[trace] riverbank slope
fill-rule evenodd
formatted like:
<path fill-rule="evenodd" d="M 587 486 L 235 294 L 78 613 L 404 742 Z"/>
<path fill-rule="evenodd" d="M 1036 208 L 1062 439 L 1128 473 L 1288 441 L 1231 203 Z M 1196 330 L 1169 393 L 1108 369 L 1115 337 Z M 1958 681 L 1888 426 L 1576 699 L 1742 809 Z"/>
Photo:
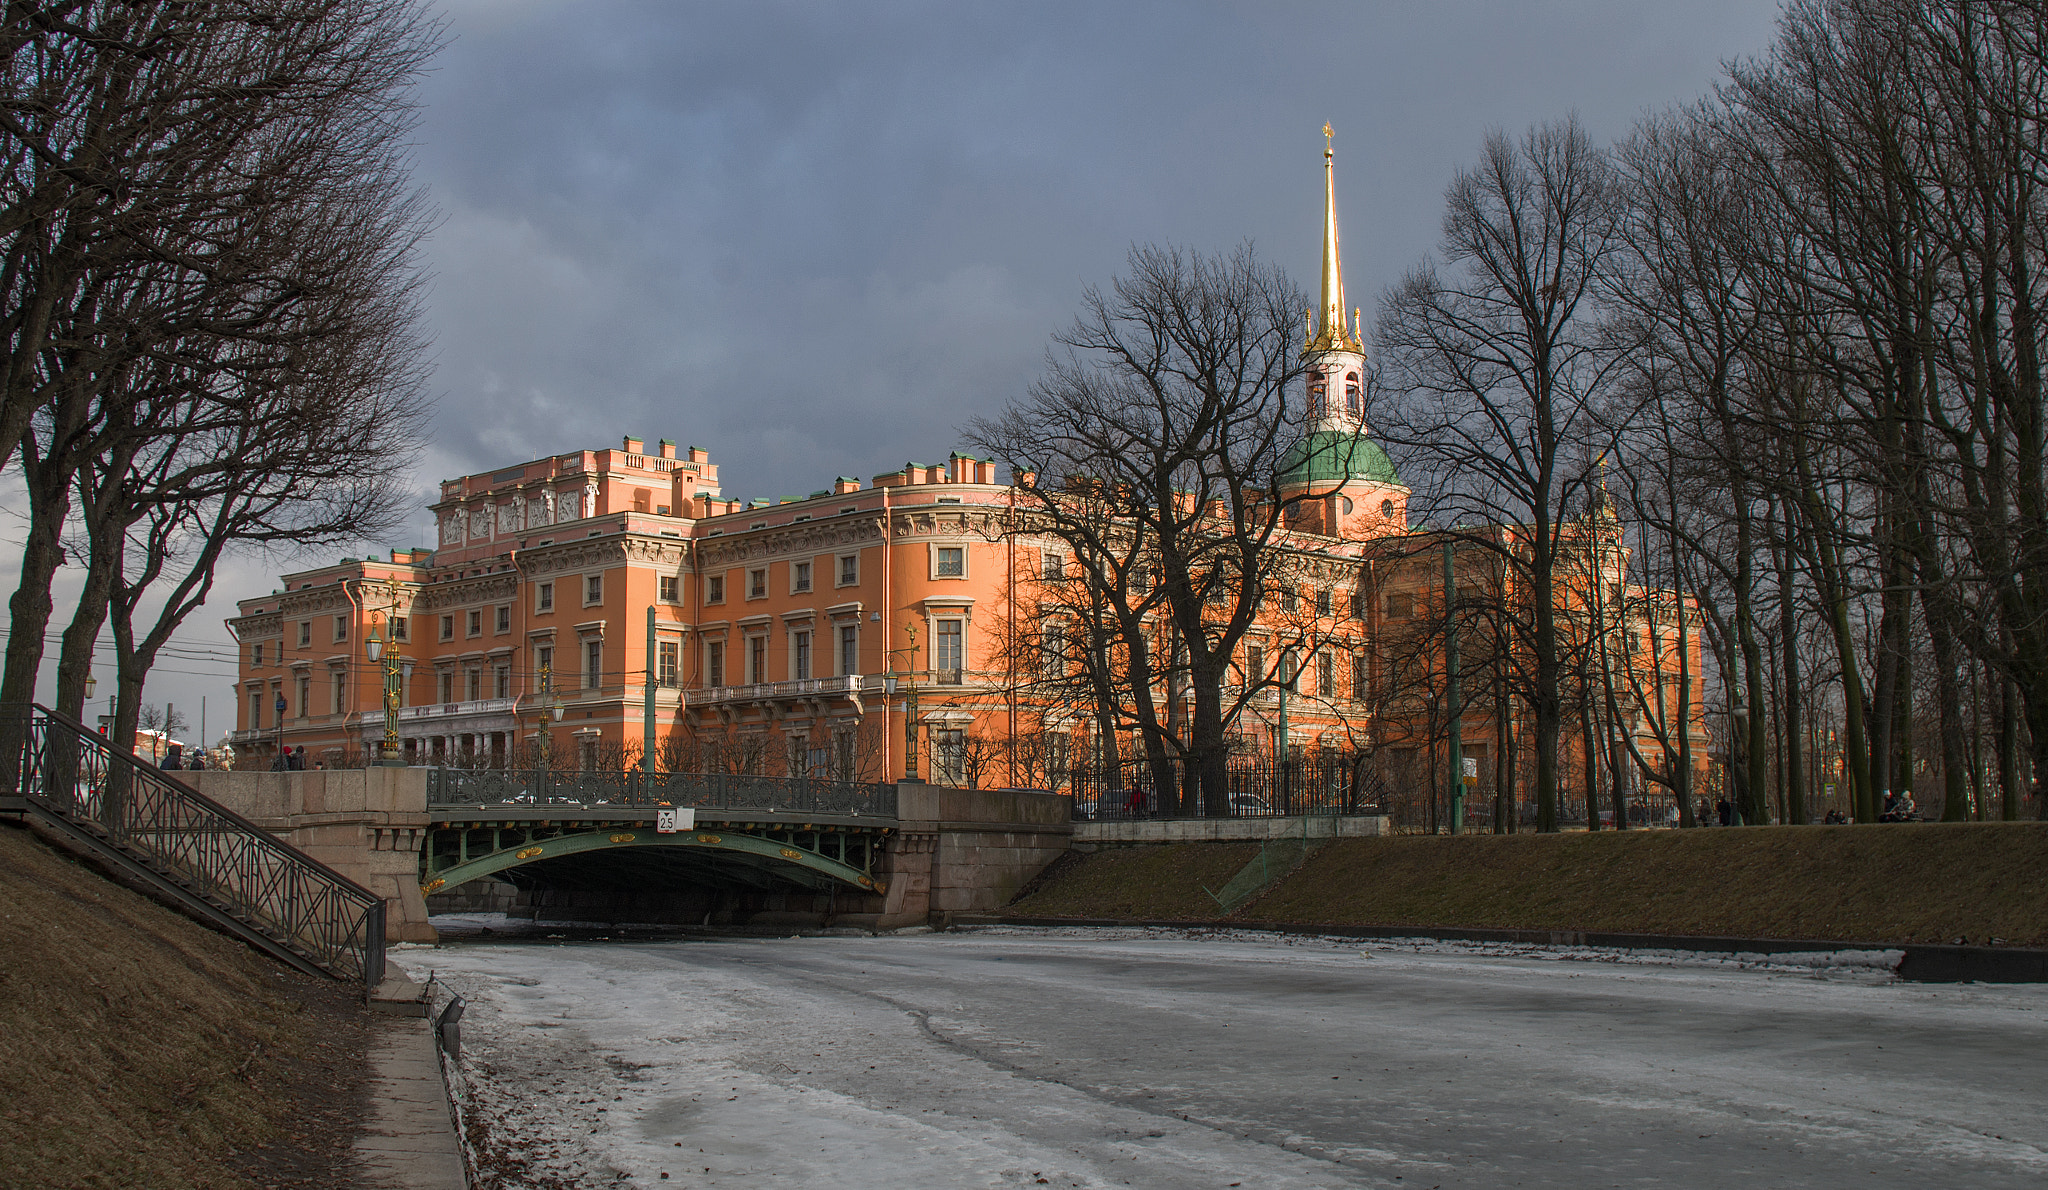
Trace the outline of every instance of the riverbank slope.
<path fill-rule="evenodd" d="M 1578 931 L 1860 942 L 2048 946 L 2048 823 L 1973 823 L 1604 832 L 1551 835 L 1396 836 L 1337 840 L 1311 853 L 1306 863 L 1229 918 L 1240 922 Z M 1209 921 L 1222 916 L 1210 894 L 1257 850 L 1241 843 L 1114 848 L 1068 858 L 1003 912 L 1025 916 Z"/>
<path fill-rule="evenodd" d="M 366 1105 L 364 1054 L 371 1018 L 346 988 L 294 972 L 100 875 L 26 829 L 6 824 L 0 827 L 0 1054 L 0 1187 L 232 1190 L 252 1186 L 334 1186 L 350 1184 L 350 1150 Z"/>

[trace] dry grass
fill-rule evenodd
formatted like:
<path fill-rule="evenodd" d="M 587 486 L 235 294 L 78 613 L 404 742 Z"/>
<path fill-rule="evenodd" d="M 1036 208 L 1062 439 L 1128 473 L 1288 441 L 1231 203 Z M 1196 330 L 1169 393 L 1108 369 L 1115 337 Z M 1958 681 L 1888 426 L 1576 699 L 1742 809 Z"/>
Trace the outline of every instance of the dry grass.
<path fill-rule="evenodd" d="M 1258 843 L 1204 843 L 1136 846 L 1063 856 L 1043 879 L 1004 911 L 1012 914 L 1130 919 L 1206 919 L 1218 916 L 1218 905 L 1202 888 L 1218 890 L 1259 851 Z"/>
<path fill-rule="evenodd" d="M 2048 824 L 1943 824 L 1609 832 L 1590 834 L 1351 839 L 1332 845 L 1242 914 L 1244 920 L 1574 930 L 1884 942 L 1954 942 L 2048 945 Z"/>
<path fill-rule="evenodd" d="M 0 1082 L 0 1187 L 189 1188 L 345 1184 L 348 1146 L 363 1105 L 362 1053 L 369 1025 L 361 1009 L 336 985 L 297 974 L 111 881 L 21 828 L 0 828 Z"/>
<path fill-rule="evenodd" d="M 1899 943 L 1930 942 L 2048 946 L 2048 823 L 1721 829 L 1500 836 L 1411 836 L 1342 840 L 1313 853 L 1306 865 L 1236 916 L 1246 922 L 1564 930 Z M 1081 857 L 1007 912 L 1051 916 L 1183 919 L 1216 917 L 1215 906 L 1197 885 L 1219 888 L 1256 850 L 1251 844 L 1186 844 L 1105 851 Z"/>

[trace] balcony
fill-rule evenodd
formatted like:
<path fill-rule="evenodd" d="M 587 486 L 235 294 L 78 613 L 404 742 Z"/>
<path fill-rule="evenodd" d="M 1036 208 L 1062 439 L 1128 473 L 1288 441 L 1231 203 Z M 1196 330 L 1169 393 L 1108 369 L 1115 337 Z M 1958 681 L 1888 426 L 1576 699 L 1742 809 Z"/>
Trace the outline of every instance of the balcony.
<path fill-rule="evenodd" d="M 712 687 L 687 693 L 686 700 L 691 706 L 736 708 L 745 705 L 770 705 L 804 702 L 822 702 L 833 699 L 851 699 L 858 710 L 863 710 L 860 699 L 865 679 L 859 675 L 841 675 L 832 677 L 801 679 L 778 682 Z"/>
<path fill-rule="evenodd" d="M 435 727 L 460 723 L 473 723 L 487 719 L 500 720 L 509 725 L 518 701 L 514 698 L 491 698 L 403 707 L 398 709 L 397 718 L 401 729 Z M 384 717 L 383 710 L 362 711 L 356 716 L 359 726 L 381 728 Z"/>
<path fill-rule="evenodd" d="M 731 686 L 711 687 L 688 695 L 688 702 L 699 705 L 708 705 L 724 702 L 755 702 L 794 698 L 851 697 L 862 691 L 863 678 L 857 674 L 839 676 Z"/>

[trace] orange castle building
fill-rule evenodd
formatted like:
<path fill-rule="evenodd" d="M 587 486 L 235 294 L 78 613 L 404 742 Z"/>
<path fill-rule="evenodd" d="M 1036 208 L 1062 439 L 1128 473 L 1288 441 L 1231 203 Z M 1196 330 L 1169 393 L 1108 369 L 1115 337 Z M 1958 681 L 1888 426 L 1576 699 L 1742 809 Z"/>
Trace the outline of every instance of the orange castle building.
<path fill-rule="evenodd" d="M 962 454 L 773 501 L 729 499 L 707 451 L 626 437 L 619 449 L 573 451 L 444 482 L 435 503 L 438 544 L 286 574 L 280 591 L 243 601 L 228 625 L 241 646 L 234 749 L 243 767 L 269 767 L 281 748 L 304 748 L 309 766 L 376 763 L 395 722 L 395 757 L 406 764 L 628 770 L 649 752 L 660 769 L 893 780 L 912 772 L 942 783 L 1060 788 L 1072 766 L 1100 752 L 1096 716 L 1065 699 L 1052 657 L 1064 638 L 1054 594 L 1066 580 L 1060 544 L 1019 529 L 1020 493 L 993 463 Z M 1381 752 L 1424 782 L 1445 725 L 1432 692 L 1442 688 L 1440 627 L 1455 609 L 1527 597 L 1479 550 L 1457 556 L 1454 598 L 1445 600 L 1438 538 L 1409 529 L 1406 488 L 1363 422 L 1364 351 L 1344 303 L 1332 166 L 1328 152 L 1321 306 L 1307 346 L 1309 430 L 1279 495 L 1314 494 L 1292 507 L 1281 542 L 1290 575 L 1262 606 L 1269 621 L 1239 652 L 1234 744 L 1244 753 Z M 1586 642 L 1600 640 L 1607 689 L 1616 668 L 1652 675 L 1629 715 L 1610 713 L 1648 753 L 1670 745 L 1675 709 L 1660 711 L 1683 653 L 1697 682 L 1698 636 L 1679 649 L 1670 632 L 1677 602 L 1619 581 L 1626 554 L 1587 551 L 1589 581 L 1552 593 Z M 1476 685 L 1460 716 L 1466 754 L 1483 760 L 1517 737 L 1504 678 L 1490 697 Z"/>

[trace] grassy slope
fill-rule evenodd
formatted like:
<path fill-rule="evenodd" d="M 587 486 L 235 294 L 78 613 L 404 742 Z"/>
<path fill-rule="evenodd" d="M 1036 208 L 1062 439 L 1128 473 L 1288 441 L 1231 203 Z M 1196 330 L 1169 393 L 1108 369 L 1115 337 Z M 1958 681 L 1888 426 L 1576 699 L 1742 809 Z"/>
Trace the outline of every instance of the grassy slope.
<path fill-rule="evenodd" d="M 2048 947 L 2048 824 L 2026 823 L 1607 832 L 1588 834 L 1351 839 L 1332 844 L 1237 917 L 1244 921 L 1575 930 L 1895 942 L 1987 942 Z M 1098 916 L 1140 916 L 1121 907 L 1150 902 L 1141 885 L 1152 877 L 1144 852 L 1187 848 L 1152 848 L 1100 853 L 1010 912 Z M 1221 871 L 1231 864 L 1219 854 L 1212 862 L 1177 857 L 1174 868 Z M 1159 916 L 1204 916 L 1194 902 L 1176 897 L 1189 911 Z"/>
<path fill-rule="evenodd" d="M 364 1030 L 360 1013 L 334 985 L 299 975 L 104 878 L 21 828 L 0 826 L 0 1088 L 0 1187 L 240 1187 L 253 1184 L 320 1184 L 346 1156 L 346 1116 L 356 1111 Z"/>
<path fill-rule="evenodd" d="M 1218 905 L 1202 888 L 1218 890 L 1259 851 L 1257 843 L 1179 844 L 1114 849 L 1062 858 L 1057 869 L 1005 911 L 1029 915 L 1154 919 L 1204 919 L 1218 916 Z"/>

